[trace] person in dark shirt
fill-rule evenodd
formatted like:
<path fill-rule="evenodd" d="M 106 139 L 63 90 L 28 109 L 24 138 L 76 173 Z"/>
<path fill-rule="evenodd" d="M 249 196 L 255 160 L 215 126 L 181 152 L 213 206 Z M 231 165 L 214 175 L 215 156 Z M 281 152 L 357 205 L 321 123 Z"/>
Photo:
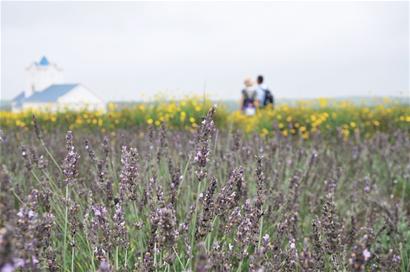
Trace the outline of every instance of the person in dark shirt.
<path fill-rule="evenodd" d="M 253 81 L 251 78 L 246 78 L 244 81 L 245 88 L 243 89 L 242 90 L 242 101 L 241 110 L 247 115 L 254 115 L 256 111 L 256 92 Z"/>

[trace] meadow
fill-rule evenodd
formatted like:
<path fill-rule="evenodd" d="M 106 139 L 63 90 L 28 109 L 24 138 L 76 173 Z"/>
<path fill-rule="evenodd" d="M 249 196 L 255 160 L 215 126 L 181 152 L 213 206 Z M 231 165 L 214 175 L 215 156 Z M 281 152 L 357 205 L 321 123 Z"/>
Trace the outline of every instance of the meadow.
<path fill-rule="evenodd" d="M 302 102 L 296 105 L 283 105 L 261 111 L 252 117 L 229 111 L 222 106 L 215 107 L 207 100 L 188 99 L 180 102 L 163 102 L 123 109 L 110 105 L 107 112 L 0 112 L 0 161 L 0 271 L 276 271 L 410 271 L 410 110 L 408 105 L 388 103 L 370 106 L 363 106 L 342 102 L 333 106 L 325 99 L 313 104 Z"/>
<path fill-rule="evenodd" d="M 409 130 L 410 124 L 410 107 L 408 103 L 392 100 L 385 98 L 380 103 L 372 104 L 365 100 L 361 102 L 354 102 L 347 100 L 340 100 L 322 99 L 299 101 L 266 108 L 251 117 L 245 115 L 222 102 L 217 104 L 218 110 L 214 116 L 216 128 L 227 130 L 240 129 L 247 134 L 256 133 L 265 136 L 290 137 L 308 139 L 315 135 L 320 134 L 332 137 L 342 135 L 346 140 L 357 134 L 367 138 L 371 137 L 375 132 L 382 132 L 389 133 L 397 129 Z M 53 131 L 83 129 L 93 132 L 98 131 L 105 133 L 114 132 L 119 129 L 127 129 L 131 127 L 145 127 L 154 126 L 158 127 L 165 122 L 168 128 L 195 132 L 203 117 L 214 103 L 210 100 L 197 97 L 193 97 L 178 101 L 158 100 L 148 104 L 141 103 L 125 106 L 109 102 L 107 111 L 71 111 L 63 108 L 57 112 L 44 110 L 40 111 L 28 110 L 20 112 L 0 111 L 0 125 L 3 129 L 19 127 L 23 131 L 29 131 L 32 126 L 32 116 L 35 115 L 42 128 L 47 131 Z"/>

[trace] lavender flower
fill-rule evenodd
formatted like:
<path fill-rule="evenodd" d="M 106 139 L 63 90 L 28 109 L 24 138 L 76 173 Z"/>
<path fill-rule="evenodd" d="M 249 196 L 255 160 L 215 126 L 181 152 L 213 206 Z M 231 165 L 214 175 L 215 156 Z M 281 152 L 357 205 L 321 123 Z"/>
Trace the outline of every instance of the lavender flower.
<path fill-rule="evenodd" d="M 129 243 L 128 238 L 128 233 L 126 225 L 125 217 L 123 209 L 121 205 L 121 202 L 117 202 L 115 206 L 115 211 L 113 217 L 113 229 L 112 233 L 115 246 L 127 248 Z"/>
<path fill-rule="evenodd" d="M 237 206 L 240 200 L 245 194 L 246 190 L 245 189 L 244 175 L 244 171 L 242 167 L 240 167 L 233 170 L 230 175 L 229 179 L 225 185 L 222 188 L 219 194 L 216 199 L 215 209 L 218 215 L 223 215 L 225 212 L 230 210 Z"/>
<path fill-rule="evenodd" d="M 328 254 L 333 254 L 339 250 L 340 241 L 341 237 L 341 231 L 340 226 L 339 219 L 336 213 L 336 209 L 335 205 L 333 201 L 335 187 L 335 183 L 332 181 L 329 182 L 329 187 L 324 204 L 322 208 L 322 224 L 326 240 L 326 247 Z"/>
<path fill-rule="evenodd" d="M 96 204 L 91 206 L 91 210 L 86 213 L 87 233 L 88 238 L 92 245 L 94 249 L 94 253 L 96 257 L 99 261 L 106 259 L 106 254 L 111 250 L 112 244 L 111 240 L 112 236 L 112 233 L 108 219 L 108 212 L 105 206 Z"/>
<path fill-rule="evenodd" d="M 9 228 L 5 227 L 0 229 L 0 271 L 13 271 L 16 267 L 14 260 L 14 249 L 12 242 L 12 232 Z"/>
<path fill-rule="evenodd" d="M 111 272 L 114 270 L 112 270 L 110 265 L 108 261 L 105 259 L 103 259 L 100 263 L 99 267 L 97 271 L 98 272 Z"/>
<path fill-rule="evenodd" d="M 215 112 L 216 108 L 215 106 L 211 107 L 206 116 L 203 120 L 198 130 L 197 135 L 195 152 L 194 159 L 195 164 L 197 169 L 196 169 L 195 173 L 199 181 L 203 180 L 207 175 L 206 165 L 209 159 L 210 150 L 209 146 L 209 142 L 211 137 L 215 131 L 215 127 L 213 119 L 212 119 Z"/>
<path fill-rule="evenodd" d="M 41 133 L 37 120 L 36 116 L 33 114 L 32 116 L 32 120 L 33 124 L 36 137 L 40 140 L 42 140 L 42 136 Z"/>
<path fill-rule="evenodd" d="M 30 153 L 30 151 L 27 147 L 23 146 L 21 148 L 21 154 L 23 158 L 25 161 L 25 165 L 28 171 L 31 171 L 33 168 L 33 164 L 32 157 Z"/>
<path fill-rule="evenodd" d="M 211 271 L 211 261 L 206 251 L 205 244 L 202 242 L 197 245 L 198 250 L 196 251 L 198 252 L 196 257 L 195 266 L 195 271 L 200 272 L 204 272 Z"/>
<path fill-rule="evenodd" d="M 366 264 L 367 264 L 372 256 L 371 252 L 369 250 L 366 246 L 366 242 L 367 238 L 366 235 L 361 242 L 357 244 L 353 247 L 353 251 L 349 259 L 349 262 L 351 266 L 352 271 L 365 271 Z"/>
<path fill-rule="evenodd" d="M 88 139 L 85 139 L 84 144 L 84 146 L 88 154 L 90 159 L 92 160 L 90 161 L 96 162 L 96 155 L 90 144 Z"/>
<path fill-rule="evenodd" d="M 205 194 L 202 199 L 203 207 L 203 211 L 199 220 L 197 224 L 196 234 L 196 238 L 200 239 L 206 236 L 207 234 L 211 229 L 211 224 L 215 214 L 214 207 L 214 203 L 213 196 L 215 192 L 217 183 L 217 181 L 215 177 L 213 177 L 209 186 Z"/>
<path fill-rule="evenodd" d="M 63 162 L 62 169 L 63 169 L 63 173 L 65 177 L 65 184 L 67 185 L 76 183 L 78 175 L 78 165 L 80 157 L 80 156 L 77 152 L 73 144 L 73 135 L 71 131 L 68 131 L 66 137 L 66 144 L 67 154 Z"/>
<path fill-rule="evenodd" d="M 122 146 L 121 161 L 122 165 L 120 177 L 120 197 L 121 201 L 125 201 L 128 198 L 134 200 L 136 199 L 137 187 L 136 180 L 138 176 L 137 157 L 137 150 L 134 148 L 129 148 L 126 146 Z"/>
<path fill-rule="evenodd" d="M 176 206 L 178 189 L 183 177 L 182 177 L 180 169 L 173 166 L 173 164 L 171 160 L 168 161 L 168 166 L 170 174 L 171 174 L 170 193 L 170 201 L 176 210 Z"/>

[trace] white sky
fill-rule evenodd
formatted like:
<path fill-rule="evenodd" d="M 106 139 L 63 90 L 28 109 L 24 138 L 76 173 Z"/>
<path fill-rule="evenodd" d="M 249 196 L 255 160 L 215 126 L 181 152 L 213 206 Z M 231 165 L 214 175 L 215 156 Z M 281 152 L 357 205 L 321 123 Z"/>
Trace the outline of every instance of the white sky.
<path fill-rule="evenodd" d="M 263 74 L 270 88 L 278 98 L 357 96 L 409 96 L 409 2 L 403 2 L 303 2 L 146 2 L 1 2 L 1 98 L 9 99 L 22 91 L 25 85 L 24 69 L 33 61 L 38 61 L 44 55 L 64 68 L 64 77 L 67 82 L 81 82 L 105 100 L 136 100 L 159 92 L 173 97 L 185 94 L 202 94 L 206 83 L 206 92 L 214 99 L 239 98 L 244 77 Z"/>

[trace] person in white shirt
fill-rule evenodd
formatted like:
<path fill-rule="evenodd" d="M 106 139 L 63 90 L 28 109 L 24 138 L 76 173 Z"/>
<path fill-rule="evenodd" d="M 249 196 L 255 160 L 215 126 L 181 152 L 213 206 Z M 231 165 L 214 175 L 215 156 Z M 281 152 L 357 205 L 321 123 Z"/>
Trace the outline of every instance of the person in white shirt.
<path fill-rule="evenodd" d="M 256 95 L 256 104 L 258 108 L 262 108 L 269 104 L 274 104 L 274 100 L 273 96 L 269 90 L 266 84 L 264 84 L 264 77 L 261 75 L 260 74 L 257 78 Z"/>

